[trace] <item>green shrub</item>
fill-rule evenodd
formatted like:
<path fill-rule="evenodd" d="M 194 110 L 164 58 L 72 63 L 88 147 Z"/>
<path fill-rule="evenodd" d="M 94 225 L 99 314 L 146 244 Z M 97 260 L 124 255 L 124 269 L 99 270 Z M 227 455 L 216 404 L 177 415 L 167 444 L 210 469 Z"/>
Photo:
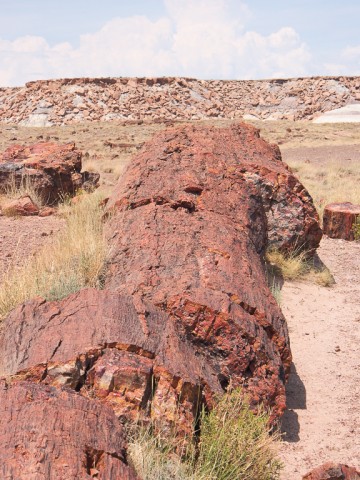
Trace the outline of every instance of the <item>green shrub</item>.
<path fill-rule="evenodd" d="M 189 442 L 190 446 L 187 450 L 187 454 L 181 458 L 173 447 L 177 443 L 176 438 L 166 438 L 162 435 L 155 436 L 150 426 L 145 429 L 137 426 L 130 429 L 128 448 L 129 461 L 143 480 L 273 480 L 279 477 L 281 466 L 280 462 L 276 459 L 276 452 L 279 441 L 279 433 L 270 434 L 269 421 L 269 416 L 261 407 L 257 414 L 251 411 L 247 398 L 243 396 L 242 391 L 238 389 L 230 393 L 225 394 L 210 413 L 203 410 L 199 418 L 200 430 L 200 441 L 196 447 L 191 448 L 191 438 Z"/>
<path fill-rule="evenodd" d="M 194 479 L 199 480 L 268 480 L 278 478 L 281 466 L 275 455 L 276 445 L 279 438 L 278 434 L 270 435 L 268 414 L 262 409 L 256 414 L 250 409 L 249 403 L 238 388 L 231 393 L 225 395 L 208 415 L 203 411 L 201 418 L 201 438 L 199 448 L 199 455 L 196 465 Z"/>

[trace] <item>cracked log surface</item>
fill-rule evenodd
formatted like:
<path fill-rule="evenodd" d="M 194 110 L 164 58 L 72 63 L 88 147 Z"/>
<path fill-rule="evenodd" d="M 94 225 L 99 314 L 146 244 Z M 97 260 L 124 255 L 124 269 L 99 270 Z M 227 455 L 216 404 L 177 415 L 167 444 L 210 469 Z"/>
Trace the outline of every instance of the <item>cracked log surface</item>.
<path fill-rule="evenodd" d="M 281 415 L 285 405 L 284 382 L 291 360 L 286 322 L 267 285 L 262 257 L 267 244 L 286 249 L 299 244 L 313 250 L 317 247 L 321 234 L 317 215 L 308 193 L 282 162 L 278 148 L 260 139 L 257 129 L 241 124 L 227 129 L 187 126 L 161 132 L 149 142 L 131 164 L 108 203 L 108 211 L 113 213 L 108 233 L 112 253 L 106 283 L 106 288 L 148 300 L 173 317 L 178 329 L 196 348 L 204 353 L 213 365 L 221 386 L 225 389 L 228 384 L 245 386 L 255 404 L 260 401 L 274 408 L 274 415 Z"/>
<path fill-rule="evenodd" d="M 187 126 L 162 132 L 154 138 L 133 161 L 108 203 L 107 235 L 111 250 L 104 290 L 85 289 L 59 301 L 49 302 L 36 298 L 16 308 L 3 323 L 0 333 L 0 374 L 4 379 L 2 394 L 6 411 L 21 409 L 25 398 L 35 396 L 37 408 L 41 410 L 51 404 L 61 412 L 80 401 L 80 411 L 89 413 L 84 426 L 76 416 L 72 420 L 73 432 L 68 431 L 62 423 L 48 426 L 41 415 L 39 432 L 32 440 L 46 456 L 63 449 L 63 431 L 88 459 L 82 465 L 97 464 L 95 470 L 101 471 L 100 452 L 118 452 L 118 448 L 98 445 L 88 440 L 87 428 L 94 424 L 93 435 L 109 440 L 108 431 L 97 432 L 98 425 L 91 413 L 97 408 L 97 416 L 114 414 L 113 418 L 150 420 L 164 432 L 175 427 L 179 435 L 191 434 L 199 407 L 203 404 L 211 408 L 216 396 L 230 385 L 245 387 L 254 408 L 261 402 L 272 408 L 274 417 L 280 416 L 285 408 L 285 381 L 292 360 L 286 322 L 267 285 L 263 256 L 267 244 L 286 249 L 300 241 L 310 249 L 315 249 L 321 237 L 315 209 L 307 192 L 282 162 L 278 149 L 260 139 L 257 130 L 241 124 L 228 129 Z M 23 462 L 25 471 L 37 463 L 37 453 L 25 438 L 14 445 L 6 433 L 1 439 L 0 451 L 8 452 L 3 460 L 4 478 L 18 478 L 10 473 Z M 44 432 L 52 432 L 50 454 L 42 442 Z M 117 454 L 116 460 L 127 473 L 126 457 Z M 20 418 L 13 415 L 9 421 L 16 428 Z M 17 457 L 16 446 L 22 444 L 24 455 Z M 111 478 L 105 469 L 97 478 Z M 77 428 L 85 428 L 84 437 L 78 436 Z M 75 474 L 61 478 L 86 478 Z M 78 469 L 76 453 L 72 468 Z M 50 478 L 40 472 L 36 478 Z"/>
<path fill-rule="evenodd" d="M 133 480 L 137 478 L 126 465 L 126 442 L 123 430 L 113 412 L 96 401 L 91 401 L 71 392 L 61 391 L 56 388 L 27 382 L 20 382 L 13 384 L 1 380 L 0 386 L 0 475 L 2 479 L 30 480 L 49 479 L 89 479 L 93 478 Z"/>
<path fill-rule="evenodd" d="M 181 208 L 199 216 L 208 212 L 220 217 L 219 223 L 229 220 L 252 240 L 258 253 L 263 251 L 267 237 L 269 246 L 285 250 L 294 247 L 315 250 L 319 244 L 322 234 L 319 224 L 319 218 L 309 193 L 293 174 L 287 165 L 282 162 L 279 148 L 260 138 L 258 129 L 240 123 L 229 128 L 189 126 L 165 130 L 156 135 L 133 160 L 126 173 L 108 202 L 108 208 L 116 207 L 133 210 L 151 203 L 158 205 L 168 205 L 174 210 Z"/>
<path fill-rule="evenodd" d="M 0 342 L 0 349 L 3 353 L 0 359 L 0 374 L 15 381 L 28 380 L 72 389 L 89 398 L 97 398 L 111 406 L 118 417 L 135 420 L 139 415 L 145 416 L 150 413 L 154 421 L 163 424 L 163 428 L 173 423 L 175 414 L 179 423 L 179 432 L 189 433 L 193 424 L 203 388 L 207 392 L 222 392 L 216 374 L 216 370 L 203 351 L 198 351 L 178 330 L 172 318 L 149 303 L 113 292 L 85 289 L 58 302 L 46 302 L 39 298 L 15 309 L 4 322 Z M 151 413 L 147 410 L 151 403 Z"/>

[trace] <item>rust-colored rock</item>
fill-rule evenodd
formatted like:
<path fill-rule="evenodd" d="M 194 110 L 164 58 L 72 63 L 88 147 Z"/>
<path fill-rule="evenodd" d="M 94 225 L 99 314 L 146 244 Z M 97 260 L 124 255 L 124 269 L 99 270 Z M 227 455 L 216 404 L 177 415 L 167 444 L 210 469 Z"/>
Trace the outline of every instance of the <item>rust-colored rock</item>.
<path fill-rule="evenodd" d="M 182 127 L 161 133 L 136 157 L 105 208 L 113 213 L 106 229 L 112 252 L 105 277 L 105 290 L 85 289 L 60 301 L 50 302 L 37 298 L 18 307 L 4 321 L 0 334 L 0 373 L 13 388 L 24 388 L 24 381 L 29 383 L 29 389 L 55 392 L 54 397 L 59 400 L 65 387 L 70 399 L 84 402 L 78 411 L 110 407 L 117 418 L 128 420 L 140 418 L 164 429 L 176 427 L 179 436 L 192 433 L 200 404 L 211 407 L 216 395 L 231 387 L 241 386 L 248 392 L 254 409 L 260 402 L 272 408 L 274 417 L 280 416 L 285 408 L 285 381 L 292 360 L 286 322 L 267 285 L 263 260 L 266 245 L 271 244 L 286 250 L 299 243 L 309 249 L 315 249 L 321 236 L 314 207 L 307 192 L 282 162 L 278 149 L 260 139 L 257 130 L 242 124 L 228 129 L 197 127 Z M 39 409 L 50 403 L 45 394 L 37 403 Z M 41 442 L 42 428 L 34 434 L 34 442 Z M 90 444 L 91 451 L 110 451 Z M 32 460 L 25 456 L 26 468 L 31 468 Z M 15 395 L 10 398 L 11 408 L 16 408 Z M 89 427 L 94 421 L 86 413 Z M 14 459 L 17 469 L 21 461 Z"/>
<path fill-rule="evenodd" d="M 108 237 L 113 248 L 105 288 L 147 299 L 174 318 L 182 335 L 205 354 L 211 357 L 217 368 L 219 381 L 225 390 L 230 383 L 244 386 L 251 394 L 254 404 L 261 401 L 274 408 L 274 415 L 280 415 L 285 407 L 284 381 L 291 361 L 289 342 L 285 320 L 267 285 L 262 258 L 269 234 L 274 244 L 287 248 L 301 234 L 302 242 L 315 249 L 321 235 L 314 208 L 307 193 L 281 161 L 279 151 L 260 139 L 256 130 L 242 124 L 229 129 L 221 129 L 201 127 L 183 127 L 162 132 L 154 138 L 132 162 L 107 205 L 114 213 L 109 226 Z M 274 221 L 281 213 L 287 216 L 288 225 L 284 231 L 280 220 Z"/>
<path fill-rule="evenodd" d="M 349 202 L 345 202 L 343 203 L 335 203 L 329 204 L 324 208 L 323 225 L 324 234 L 325 234 L 332 238 L 348 240 L 354 240 L 354 233 L 353 226 L 358 216 L 360 216 L 360 205 L 355 205 Z"/>
<path fill-rule="evenodd" d="M 294 248 L 314 251 L 319 244 L 322 234 L 319 224 L 319 218 L 309 193 L 282 161 L 279 149 L 260 138 L 258 130 L 244 124 L 239 124 L 227 129 L 192 126 L 166 130 L 157 134 L 134 160 L 108 203 L 109 210 L 114 205 L 132 209 L 150 203 L 168 205 L 174 210 L 181 208 L 198 215 L 205 210 L 229 219 L 247 234 L 256 245 L 257 252 L 263 251 L 268 237 L 268 246 L 284 250 Z M 264 212 L 267 219 L 267 226 L 264 227 Z"/>
<path fill-rule="evenodd" d="M 120 295 L 115 292 L 85 289 L 59 302 L 46 302 L 39 298 L 29 302 L 15 309 L 3 323 L 0 338 L 0 375 L 17 381 L 24 380 L 40 382 L 54 386 L 71 388 L 90 398 L 96 398 L 112 406 L 117 416 L 127 419 L 147 418 L 150 411 L 154 424 L 160 424 L 165 428 L 174 426 L 175 420 L 179 422 L 178 433 L 191 434 L 198 408 L 205 398 L 210 402 L 212 394 L 221 392 L 221 374 L 216 358 L 211 353 L 199 348 L 184 336 L 175 319 L 147 302 Z"/>
<path fill-rule="evenodd" d="M 55 214 L 56 213 L 56 209 L 52 207 L 48 206 L 45 206 L 40 209 L 39 214 L 40 217 L 47 217 Z"/>
<path fill-rule="evenodd" d="M 45 203 L 50 204 L 57 202 L 61 196 L 68 195 L 73 195 L 78 190 L 84 186 L 89 189 L 91 183 L 95 189 L 100 175 L 81 171 L 82 164 L 81 159 L 82 155 L 80 151 L 75 149 L 75 143 L 61 144 L 46 142 L 42 142 L 28 146 L 14 145 L 3 152 L 0 156 L 0 192 L 4 192 L 11 185 L 21 186 L 24 182 L 29 182 L 37 191 L 42 197 Z"/>
<path fill-rule="evenodd" d="M 329 462 L 315 469 L 303 476 L 303 480 L 360 480 L 360 472 L 355 469 L 357 468 L 347 466 L 343 464 L 337 464 Z"/>
<path fill-rule="evenodd" d="M 17 198 L 19 199 L 12 200 L 4 204 L 2 208 L 2 214 L 10 216 L 31 216 L 39 214 L 39 207 L 35 204 L 30 196 L 26 195 Z"/>
<path fill-rule="evenodd" d="M 61 390 L 49 386 L 34 384 L 30 382 L 20 382 L 12 384 L 3 380 L 0 384 L 0 475 L 1 479 L 32 480 L 60 479 L 65 480 L 98 478 L 104 480 L 113 479 L 136 480 L 136 476 L 126 464 L 126 443 L 122 427 L 113 413 L 109 408 L 96 401 L 84 398 L 74 392 Z"/>

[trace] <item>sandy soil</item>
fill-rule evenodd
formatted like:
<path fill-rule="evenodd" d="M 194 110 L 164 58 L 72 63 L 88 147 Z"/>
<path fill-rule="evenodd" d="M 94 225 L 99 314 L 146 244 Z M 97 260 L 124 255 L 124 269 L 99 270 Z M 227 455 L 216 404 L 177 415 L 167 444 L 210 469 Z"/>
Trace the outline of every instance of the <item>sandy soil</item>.
<path fill-rule="evenodd" d="M 283 420 L 284 441 L 282 446 L 281 457 L 285 465 L 282 480 L 296 480 L 311 469 L 329 460 L 360 466 L 360 358 L 359 354 L 360 334 L 360 243 L 324 238 L 318 253 L 323 263 L 329 267 L 337 284 L 329 288 L 303 283 L 285 283 L 282 292 L 282 308 L 289 326 L 293 359 L 292 371 L 287 388 L 287 399 L 288 409 Z"/>
<path fill-rule="evenodd" d="M 52 236 L 58 232 L 64 223 L 64 220 L 56 216 L 48 217 L 0 217 L 0 283 L 5 273 L 17 266 L 21 266 L 26 260 L 31 255 L 40 249 L 46 242 L 51 241 Z"/>

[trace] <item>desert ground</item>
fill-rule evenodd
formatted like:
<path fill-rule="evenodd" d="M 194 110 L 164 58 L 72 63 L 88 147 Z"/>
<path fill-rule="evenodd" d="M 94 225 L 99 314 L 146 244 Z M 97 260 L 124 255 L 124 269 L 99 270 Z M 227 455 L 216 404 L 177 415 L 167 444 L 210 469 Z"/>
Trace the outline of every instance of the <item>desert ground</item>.
<path fill-rule="evenodd" d="M 324 237 L 317 255 L 329 269 L 336 283 L 330 287 L 316 285 L 309 280 L 285 281 L 281 293 L 281 307 L 288 322 L 293 358 L 292 370 L 287 387 L 287 410 L 282 422 L 283 440 L 279 456 L 284 464 L 282 480 L 297 480 L 309 470 L 329 460 L 360 466 L 360 367 L 358 351 L 360 336 L 360 243 L 329 239 Z M 270 121 L 252 123 L 261 130 L 261 135 L 270 142 L 279 144 L 283 157 L 310 192 L 320 213 L 326 204 L 335 201 L 349 201 L 360 204 L 360 130 L 357 124 L 314 124 L 309 122 Z M 166 127 L 164 123 L 132 125 L 102 122 L 73 125 L 61 127 L 31 128 L 0 124 L 0 151 L 13 143 L 26 144 L 44 140 L 66 142 L 75 142 L 84 155 L 84 169 L 98 171 L 101 175 L 101 190 L 107 195 L 121 178 L 121 172 L 131 158 L 154 132 Z M 42 218 L 20 218 L 0 217 L 0 280 L 7 271 L 22 263 L 62 229 L 63 219 L 56 215 Z M 228 124 L 232 121 L 214 121 L 210 124 Z"/>

